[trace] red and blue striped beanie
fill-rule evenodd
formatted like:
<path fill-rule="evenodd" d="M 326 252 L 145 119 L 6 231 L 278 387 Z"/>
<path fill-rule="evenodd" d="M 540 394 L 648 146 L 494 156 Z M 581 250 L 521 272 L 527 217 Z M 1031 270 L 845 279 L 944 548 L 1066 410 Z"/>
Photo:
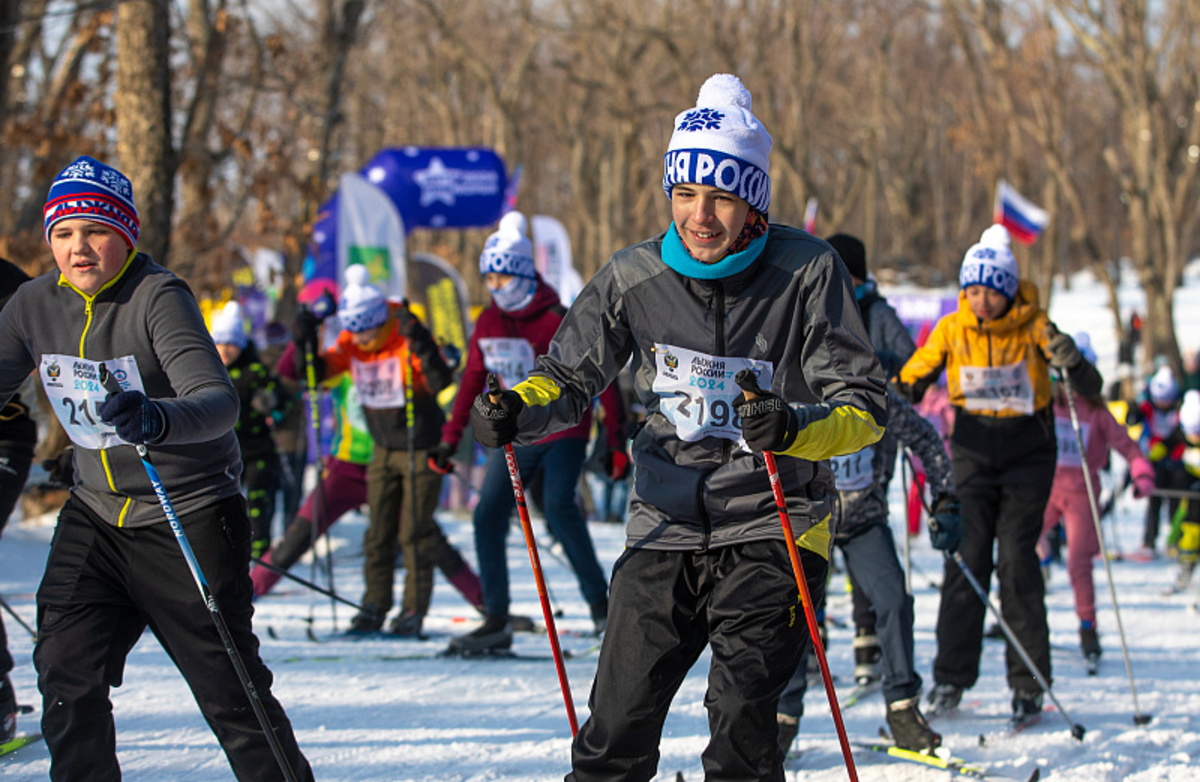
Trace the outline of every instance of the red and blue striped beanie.
<path fill-rule="evenodd" d="M 136 247 L 140 229 L 140 222 L 134 199 L 132 184 L 128 178 L 118 170 L 88 156 L 80 156 L 57 176 L 50 187 L 44 211 L 45 239 L 49 242 L 52 227 L 61 220 L 77 218 L 106 224 L 121 234 L 131 248 Z"/>

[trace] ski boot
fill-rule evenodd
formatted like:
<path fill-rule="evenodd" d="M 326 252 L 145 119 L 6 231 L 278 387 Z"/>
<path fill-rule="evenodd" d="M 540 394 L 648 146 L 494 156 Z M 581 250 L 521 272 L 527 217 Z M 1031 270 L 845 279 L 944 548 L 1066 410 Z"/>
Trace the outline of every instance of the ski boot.
<path fill-rule="evenodd" d="M 453 638 L 446 653 L 453 655 L 474 656 L 509 652 L 513 638 L 513 625 L 508 616 L 488 616 L 480 627 L 470 633 Z"/>
<path fill-rule="evenodd" d="M 425 637 L 422 632 L 423 620 L 423 615 L 419 614 L 414 611 L 406 611 L 394 618 L 389 625 L 388 634 L 394 637 L 412 639 L 421 639 Z"/>
<path fill-rule="evenodd" d="M 943 716 L 955 710 L 961 701 L 963 688 L 948 683 L 936 683 L 930 693 L 928 699 L 930 705 L 929 712 L 929 717 L 938 717 Z"/>
<path fill-rule="evenodd" d="M 1012 711 L 1011 724 L 1016 728 L 1040 720 L 1043 704 L 1043 692 L 1039 690 L 1014 690 L 1011 701 Z"/>
<path fill-rule="evenodd" d="M 926 753 L 940 746 L 942 738 L 940 734 L 932 730 L 927 720 L 921 713 L 918 706 L 919 696 L 913 697 L 889 703 L 886 716 L 889 732 L 897 747 L 913 751 Z"/>
<path fill-rule="evenodd" d="M 0 743 L 4 743 L 10 740 L 16 735 L 18 706 L 13 688 L 9 677 L 6 673 L 0 680 Z"/>
<path fill-rule="evenodd" d="M 602 598 L 590 606 L 590 611 L 594 625 L 594 633 L 596 637 L 602 636 L 606 629 L 608 613 L 608 602 L 607 598 Z"/>
<path fill-rule="evenodd" d="M 1081 622 L 1080 633 L 1080 639 L 1081 649 L 1084 657 L 1088 675 L 1094 675 L 1098 672 L 1099 662 L 1102 652 L 1097 633 L 1093 622 Z"/>
<path fill-rule="evenodd" d="M 360 612 L 351 619 L 349 628 L 346 632 L 346 636 L 362 636 L 378 632 L 383 627 L 384 617 L 374 603 L 366 603 Z"/>

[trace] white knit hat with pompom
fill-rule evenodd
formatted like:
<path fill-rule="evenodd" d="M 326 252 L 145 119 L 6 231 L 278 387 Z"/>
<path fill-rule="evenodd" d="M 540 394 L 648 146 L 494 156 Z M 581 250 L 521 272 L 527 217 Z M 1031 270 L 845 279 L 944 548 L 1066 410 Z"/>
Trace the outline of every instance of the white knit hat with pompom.
<path fill-rule="evenodd" d="M 483 251 L 480 257 L 480 273 L 484 275 L 492 272 L 531 279 L 536 278 L 536 269 L 533 253 L 532 245 L 527 235 L 527 220 L 521 212 L 510 211 L 500 219 L 497 230 L 488 237 Z"/>
<path fill-rule="evenodd" d="M 681 183 L 708 185 L 737 195 L 761 213 L 767 213 L 770 201 L 769 157 L 773 139 L 752 112 L 751 95 L 736 75 L 716 73 L 701 86 L 695 107 L 681 113 L 675 118 L 674 128 L 664 160 L 663 187 L 669 197 L 674 185 Z"/>
<path fill-rule="evenodd" d="M 231 344 L 241 349 L 245 348 L 249 340 L 245 329 L 242 309 L 237 301 L 229 301 L 221 310 L 213 315 L 211 320 L 210 333 L 215 344 Z"/>
<path fill-rule="evenodd" d="M 341 327 L 355 334 L 383 325 L 388 315 L 388 303 L 381 291 L 370 282 L 370 273 L 368 268 L 361 264 L 352 264 L 344 272 L 345 284 L 338 310 Z"/>
<path fill-rule="evenodd" d="M 982 285 L 1002 293 L 1010 300 L 1015 298 L 1019 283 L 1019 274 L 1017 264 L 1010 248 L 1010 237 L 1007 229 L 1003 225 L 995 224 L 984 230 L 979 242 L 969 248 L 964 257 L 960 271 L 960 287 L 964 289 L 972 285 Z"/>

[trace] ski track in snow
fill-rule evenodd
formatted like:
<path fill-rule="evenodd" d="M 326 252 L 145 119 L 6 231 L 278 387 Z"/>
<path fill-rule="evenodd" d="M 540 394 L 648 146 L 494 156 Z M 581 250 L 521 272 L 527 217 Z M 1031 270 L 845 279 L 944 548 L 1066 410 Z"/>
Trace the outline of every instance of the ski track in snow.
<path fill-rule="evenodd" d="M 459 782 L 559 780 L 570 770 L 570 729 L 553 661 L 377 660 L 369 656 L 440 651 L 451 636 L 474 628 L 477 617 L 439 573 L 425 641 L 331 639 L 318 645 L 304 638 L 311 605 L 315 630 L 323 639 L 333 631 L 329 600 L 287 583 L 255 606 L 262 655 L 275 675 L 274 692 L 282 701 L 319 780 L 399 780 Z M 1149 725 L 1138 727 L 1103 564 L 1094 566 L 1098 615 L 1104 654 L 1099 675 L 1087 677 L 1078 647 L 1077 622 L 1065 567 L 1054 565 L 1047 596 L 1052 645 L 1054 691 L 1067 715 L 1087 729 L 1082 743 L 1073 739 L 1061 710 L 1045 714 L 1040 724 L 1016 735 L 1000 736 L 1010 707 L 1003 671 L 1004 642 L 986 640 L 980 678 L 964 699 L 979 704 L 933 723 L 955 754 L 1005 777 L 1024 780 L 1036 766 L 1048 782 L 1180 782 L 1200 779 L 1200 615 L 1190 606 L 1198 599 L 1197 586 L 1169 598 L 1159 594 L 1175 577 L 1175 562 L 1112 562 L 1141 713 L 1155 717 Z M 119 757 L 126 780 L 232 780 L 230 769 L 177 672 L 149 633 L 129 655 L 124 685 L 113 691 Z M 659 781 L 672 782 L 678 770 L 691 782 L 704 779 L 700 756 L 709 738 L 704 701 L 708 655 L 691 672 L 676 697 L 662 738 Z M 52 532 L 53 517 L 10 523 L 0 544 L 0 591 L 29 623 L 35 616 L 34 599 Z M 811 685 L 796 746 L 803 754 L 788 763 L 787 780 L 844 781 L 847 775 L 823 686 Z M 1075 276 L 1071 290 L 1054 293 L 1050 316 L 1067 332 L 1089 330 L 1106 378 L 1114 377 L 1116 348 L 1104 289 L 1086 273 Z M 923 534 L 912 541 L 917 667 L 929 688 L 941 560 Z M 359 551 L 366 518 L 351 513 L 334 527 L 337 591 L 353 600 L 361 594 L 361 558 L 345 553 Z M 542 554 L 542 568 L 564 617 L 556 620 L 561 630 L 589 631 L 592 623 L 573 576 L 557 558 Z M 10 646 L 17 664 L 11 676 L 20 701 L 39 708 L 18 721 L 21 732 L 35 731 L 40 707 L 28 633 L 6 616 Z M 952 773 L 889 759 L 865 750 L 854 753 L 862 782 L 914 782 L 952 778 Z M 540 606 L 519 527 L 514 524 L 508 540 L 514 611 L 542 620 Z M 1176 312 L 1183 349 L 1196 348 L 1200 330 L 1200 265 L 1193 263 L 1177 299 Z M 1104 528 L 1109 551 L 1132 550 L 1140 542 L 1144 503 L 1126 495 L 1116 505 L 1116 536 L 1107 520 Z M 13 782 L 48 779 L 49 755 L 40 741 L 0 760 L 0 776 Z M 885 723 L 882 698 L 874 694 L 843 713 L 850 740 L 871 740 Z M 853 628 L 830 627 L 829 658 L 843 698 L 851 690 Z M 565 662 L 580 723 L 585 716 L 596 654 Z M 623 528 L 593 521 L 591 529 L 602 562 L 609 567 L 623 546 Z M 443 512 L 438 518 L 451 541 L 474 563 L 470 518 Z M 830 580 L 828 614 L 852 626 L 843 575 Z M 551 651 L 544 635 L 517 634 L 514 650 L 544 657 Z M 1140 290 L 1121 288 L 1123 316 L 1143 307 Z M 899 477 L 892 492 L 893 529 L 899 537 L 902 507 Z M 563 648 L 582 651 L 591 644 L 586 638 L 564 637 Z M 337 606 L 338 630 L 344 630 L 353 609 Z M 306 579 L 311 575 L 307 559 L 295 571 Z"/>

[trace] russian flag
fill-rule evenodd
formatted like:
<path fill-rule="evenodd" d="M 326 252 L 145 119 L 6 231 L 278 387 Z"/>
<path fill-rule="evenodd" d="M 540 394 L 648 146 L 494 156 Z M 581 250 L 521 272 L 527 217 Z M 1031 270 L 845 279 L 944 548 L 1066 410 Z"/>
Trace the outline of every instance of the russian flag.
<path fill-rule="evenodd" d="M 997 184 L 993 221 L 1004 226 L 1013 238 L 1026 245 L 1034 243 L 1044 230 L 1049 220 L 1048 213 L 1028 200 L 1001 178 Z"/>
<path fill-rule="evenodd" d="M 806 232 L 815 235 L 816 227 L 816 222 L 818 203 L 816 197 L 808 197 L 805 209 L 803 227 Z"/>

